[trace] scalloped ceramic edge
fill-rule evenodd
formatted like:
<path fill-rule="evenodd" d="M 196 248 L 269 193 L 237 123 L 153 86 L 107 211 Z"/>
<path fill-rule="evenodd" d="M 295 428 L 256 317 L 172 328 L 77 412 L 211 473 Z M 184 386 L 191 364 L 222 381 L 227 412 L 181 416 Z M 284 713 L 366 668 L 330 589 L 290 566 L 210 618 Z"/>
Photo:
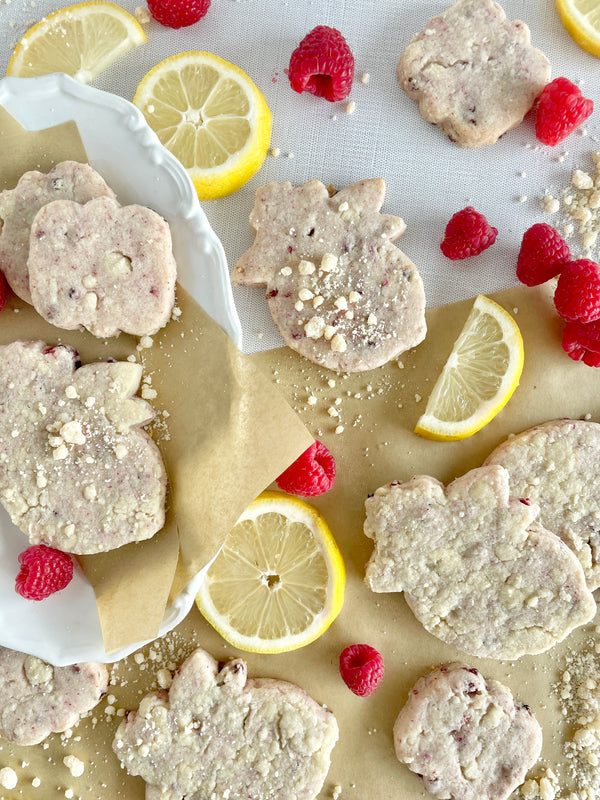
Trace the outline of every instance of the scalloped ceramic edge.
<path fill-rule="evenodd" d="M 234 304 L 224 250 L 201 208 L 192 183 L 184 167 L 159 141 L 139 110 L 123 98 L 80 83 L 60 73 L 33 78 L 5 78 L 0 81 L 0 104 L 28 130 L 38 130 L 72 120 L 76 122 L 90 162 L 113 188 L 121 202 L 149 205 L 167 219 L 171 228 L 180 284 L 227 333 L 237 346 L 241 347 L 241 327 Z M 111 653 L 105 652 L 93 588 L 77 567 L 74 579 L 66 589 L 40 603 L 23 599 L 15 592 L 14 584 L 18 554 L 27 546 L 25 536 L 14 526 L 5 510 L 0 508 L 0 644 L 33 654 L 58 666 L 84 661 L 115 662 L 153 640 L 137 642 Z M 208 564 L 175 599 L 167 609 L 158 635 L 162 636 L 178 624 L 191 609 Z"/>

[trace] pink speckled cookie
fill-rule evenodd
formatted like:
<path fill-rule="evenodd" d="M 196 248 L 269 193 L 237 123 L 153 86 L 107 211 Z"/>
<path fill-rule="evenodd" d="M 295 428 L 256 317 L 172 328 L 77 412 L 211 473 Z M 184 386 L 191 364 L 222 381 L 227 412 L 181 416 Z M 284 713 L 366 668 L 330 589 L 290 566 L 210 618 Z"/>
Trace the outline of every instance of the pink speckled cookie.
<path fill-rule="evenodd" d="M 83 203 L 100 196 L 114 198 L 114 193 L 97 172 L 87 164 L 70 161 L 58 163 L 47 175 L 36 171 L 27 172 L 23 175 L 14 189 L 6 190 L 0 193 L 0 268 L 14 292 L 26 302 L 31 303 L 28 265 L 30 227 L 37 212 L 46 204 L 59 199 Z"/>
<path fill-rule="evenodd" d="M 30 247 L 28 266 L 32 302 L 38 313 L 53 325 L 70 330 L 85 327 L 97 337 L 116 336 L 121 331 L 139 336 L 154 334 L 169 320 L 174 303 L 176 272 L 169 226 L 162 217 L 150 209 L 138 205 L 120 206 L 111 198 L 96 198 L 83 205 L 68 201 L 57 201 L 47 204 L 38 212 L 31 226 Z"/>

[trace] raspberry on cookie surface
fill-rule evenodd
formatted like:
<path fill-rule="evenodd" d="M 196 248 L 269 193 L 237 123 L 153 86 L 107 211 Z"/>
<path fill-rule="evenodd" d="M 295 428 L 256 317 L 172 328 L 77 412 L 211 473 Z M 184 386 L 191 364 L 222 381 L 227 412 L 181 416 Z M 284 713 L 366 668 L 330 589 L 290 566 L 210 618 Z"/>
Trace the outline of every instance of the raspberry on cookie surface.
<path fill-rule="evenodd" d="M 336 473 L 336 465 L 334 457 L 325 445 L 317 440 L 277 478 L 276 482 L 279 488 L 291 494 L 308 497 L 320 495 L 333 487 Z"/>
<path fill-rule="evenodd" d="M 593 101 L 583 96 L 579 88 L 565 77 L 558 77 L 546 85 L 539 98 L 536 122 L 536 137 L 544 144 L 554 146 L 564 140 L 569 134 L 583 123 L 593 112 Z"/>
<path fill-rule="evenodd" d="M 452 260 L 460 260 L 481 253 L 495 242 L 498 232 L 496 228 L 490 225 L 484 215 L 476 211 L 471 205 L 452 215 L 447 225 L 440 247 L 445 256 Z"/>
<path fill-rule="evenodd" d="M 517 277 L 520 281 L 528 286 L 539 285 L 558 275 L 564 266 L 570 261 L 571 255 L 568 245 L 555 228 L 546 223 L 536 223 L 527 230 L 524 235 L 518 257 L 516 271 Z"/>
<path fill-rule="evenodd" d="M 63 589 L 69 584 L 73 576 L 73 562 L 71 556 L 59 550 L 41 544 L 29 547 L 19 555 L 18 560 L 21 566 L 15 582 L 15 588 L 18 594 L 27 599 L 36 600 L 42 600 Z"/>
<path fill-rule="evenodd" d="M 350 92 L 354 75 L 354 57 L 344 37 L 337 29 L 320 24 L 308 33 L 293 52 L 290 61 L 288 74 L 292 89 L 299 93 L 306 91 L 331 102 L 344 100 Z"/>

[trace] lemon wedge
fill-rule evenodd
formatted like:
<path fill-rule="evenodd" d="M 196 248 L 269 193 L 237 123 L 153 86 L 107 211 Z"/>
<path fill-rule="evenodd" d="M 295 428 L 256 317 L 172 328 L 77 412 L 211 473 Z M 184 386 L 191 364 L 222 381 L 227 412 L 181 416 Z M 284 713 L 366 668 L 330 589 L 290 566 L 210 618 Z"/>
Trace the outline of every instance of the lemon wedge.
<path fill-rule="evenodd" d="M 476 297 L 473 307 L 433 388 L 424 413 L 418 421 L 414 432 L 427 438 L 445 441 L 464 439 L 481 429 L 504 407 L 518 385 L 523 366 L 524 357 L 523 342 L 518 326 L 510 315 L 498 304 L 483 295 Z"/>
<path fill-rule="evenodd" d="M 240 188 L 258 171 L 266 156 L 270 141 L 272 116 L 264 96 L 250 78 L 238 67 L 209 52 L 193 51 L 172 56 L 157 64 L 141 81 L 133 99 L 164 146 L 177 157 L 188 171 L 201 201 L 227 196 Z"/>
<path fill-rule="evenodd" d="M 133 16 L 120 7 L 110 2 L 86 2 L 61 9 L 45 17 L 28 31 L 17 44 L 7 67 L 7 76 L 30 77 L 62 71 L 83 83 L 91 81 L 114 62 L 130 50 L 146 41 L 146 36 L 141 26 Z"/>
<path fill-rule="evenodd" d="M 294 497 L 275 492 L 264 492 L 248 507 L 225 540 L 222 550 L 210 567 L 196 599 L 197 606 L 210 624 L 232 645 L 241 650 L 259 653 L 281 653 L 305 646 L 323 634 L 342 609 L 345 580 L 344 562 L 334 539 L 324 519 L 314 507 Z"/>
<path fill-rule="evenodd" d="M 562 23 L 569 34 L 580 47 L 597 57 L 600 57 L 600 5 L 597 0 L 555 0 L 555 5 Z"/>

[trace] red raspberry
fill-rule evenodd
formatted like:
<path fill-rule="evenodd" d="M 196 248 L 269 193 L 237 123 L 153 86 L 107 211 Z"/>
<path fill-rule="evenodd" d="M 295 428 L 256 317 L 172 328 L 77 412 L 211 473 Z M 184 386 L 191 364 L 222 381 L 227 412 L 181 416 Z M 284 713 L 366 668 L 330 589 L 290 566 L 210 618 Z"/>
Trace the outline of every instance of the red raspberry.
<path fill-rule="evenodd" d="M 539 98 L 535 130 L 537 139 L 544 144 L 554 146 L 564 140 L 567 136 L 587 119 L 593 113 L 593 101 L 584 97 L 577 86 L 564 77 L 558 77 L 546 85 Z"/>
<path fill-rule="evenodd" d="M 571 259 L 570 249 L 565 241 L 553 227 L 546 223 L 536 223 L 525 232 L 518 257 L 516 273 L 519 280 L 528 286 L 540 285 L 559 274 L 561 270 Z"/>
<path fill-rule="evenodd" d="M 173 28 L 179 28 L 191 25 L 200 19 L 205 16 L 210 6 L 211 0 L 147 0 L 148 8 L 153 17 L 161 24 Z"/>
<path fill-rule="evenodd" d="M 572 322 L 567 322 L 563 333 L 562 342 L 562 347 L 572 360 L 583 361 L 586 365 L 594 367 L 600 367 L 600 320 L 588 323 Z"/>
<path fill-rule="evenodd" d="M 7 299 L 10 292 L 10 289 L 3 274 L 0 271 L 0 311 L 3 309 Z"/>
<path fill-rule="evenodd" d="M 331 102 L 343 100 L 350 92 L 354 74 L 354 57 L 345 39 L 338 30 L 321 24 L 307 34 L 291 55 L 288 74 L 292 89 L 299 93 L 306 91 Z"/>
<path fill-rule="evenodd" d="M 452 216 L 446 227 L 444 237 L 440 246 L 445 256 L 452 260 L 460 260 L 480 253 L 489 247 L 494 243 L 498 233 L 497 229 L 489 225 L 485 217 L 469 205 Z"/>
<path fill-rule="evenodd" d="M 354 644 L 344 649 L 340 655 L 339 664 L 340 673 L 345 683 L 352 692 L 359 696 L 370 696 L 376 689 L 384 675 L 384 663 L 381 654 L 374 648 L 366 644 Z"/>
<path fill-rule="evenodd" d="M 333 487 L 336 470 L 335 459 L 326 446 L 319 441 L 315 441 L 299 458 L 278 477 L 276 481 L 279 488 L 289 493 L 306 497 L 320 495 Z"/>
<path fill-rule="evenodd" d="M 559 278 L 554 295 L 554 303 L 559 315 L 567 322 L 574 321 L 585 323 L 592 322 L 600 318 L 600 267 L 594 261 L 584 259 L 571 262 L 564 267 Z"/>
<path fill-rule="evenodd" d="M 15 585 L 16 591 L 25 598 L 33 600 L 41 600 L 66 587 L 73 577 L 73 562 L 70 555 L 45 545 L 36 545 L 30 547 L 19 555 L 18 560 L 22 567 L 16 578 Z"/>

